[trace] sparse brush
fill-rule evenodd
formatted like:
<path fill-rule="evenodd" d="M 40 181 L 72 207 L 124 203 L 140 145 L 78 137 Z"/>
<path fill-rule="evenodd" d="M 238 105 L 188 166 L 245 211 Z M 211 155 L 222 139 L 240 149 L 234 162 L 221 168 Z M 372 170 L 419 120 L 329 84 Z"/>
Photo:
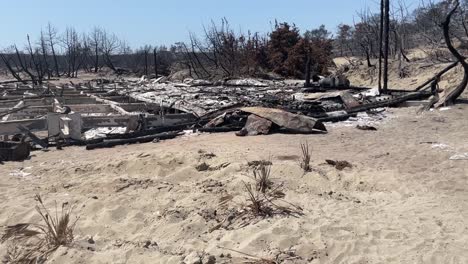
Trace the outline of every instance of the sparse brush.
<path fill-rule="evenodd" d="M 256 189 L 262 193 L 265 194 L 267 190 L 271 187 L 272 183 L 270 179 L 271 169 L 271 162 L 268 164 L 262 164 L 258 166 L 259 167 L 253 170 L 254 178 L 256 182 Z"/>
<path fill-rule="evenodd" d="M 10 249 L 5 259 L 15 259 L 14 263 L 34 263 L 44 261 L 50 253 L 54 251 L 60 246 L 66 246 L 71 244 L 74 238 L 73 233 L 78 217 L 75 221 L 71 221 L 71 213 L 74 208 L 67 203 L 63 203 L 60 213 L 56 206 L 55 211 L 55 215 L 52 215 L 45 206 L 40 195 L 36 195 L 36 200 L 39 204 L 35 208 L 43 220 L 44 224 L 23 223 L 11 226 L 7 226 L 0 240 L 1 243 L 12 241 L 15 246 Z"/>
<path fill-rule="evenodd" d="M 63 202 L 59 218 L 57 207 L 55 210 L 55 219 L 49 212 L 43 203 L 40 195 L 36 195 L 36 199 L 40 204 L 35 208 L 41 216 L 47 227 L 44 230 L 48 244 L 58 247 L 59 246 L 64 246 L 68 245 L 72 243 L 74 238 L 73 233 L 78 218 L 71 222 L 70 216 L 75 206 L 70 206 L 66 201 L 64 204 Z"/>
<path fill-rule="evenodd" d="M 302 157 L 301 157 L 302 159 L 300 165 L 304 172 L 308 172 L 311 171 L 310 160 L 311 162 L 311 157 L 309 149 L 309 145 L 306 141 L 305 143 L 301 143 Z"/>
<path fill-rule="evenodd" d="M 270 215 L 270 211 L 271 211 L 268 207 L 264 205 L 264 201 L 263 200 L 260 196 L 258 192 L 253 190 L 251 185 L 244 182 L 244 185 L 246 190 L 248 194 L 248 199 L 250 203 L 248 206 L 251 210 L 252 212 L 255 216 L 259 216 Z"/>

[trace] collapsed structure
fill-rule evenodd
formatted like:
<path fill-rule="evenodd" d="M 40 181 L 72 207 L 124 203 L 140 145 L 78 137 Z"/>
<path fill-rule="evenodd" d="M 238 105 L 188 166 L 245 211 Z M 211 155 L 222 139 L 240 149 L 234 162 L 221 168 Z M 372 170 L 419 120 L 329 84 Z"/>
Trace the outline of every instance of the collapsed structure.
<path fill-rule="evenodd" d="M 77 85 L 69 84 L 57 86 L 38 86 L 14 84 L 5 84 L 0 86 L 0 136 L 4 136 L 0 147 L 0 159 L 4 161 L 25 159 L 29 154 L 29 146 L 36 148 L 61 147 L 71 145 L 85 145 L 90 149 L 173 138 L 180 135 L 188 128 L 202 132 L 216 132 L 237 131 L 239 135 L 255 135 L 276 132 L 301 133 L 325 133 L 326 129 L 323 122 L 344 120 L 360 112 L 428 98 L 432 93 L 424 91 L 410 92 L 392 91 L 391 95 L 378 95 L 368 88 L 343 86 L 327 86 L 319 85 L 309 88 L 278 81 L 261 81 L 252 79 L 230 80 L 216 83 L 204 80 L 187 80 L 182 83 L 167 82 L 160 78 L 151 82 L 144 79 L 138 80 L 120 80 L 110 81 L 96 80 Z"/>

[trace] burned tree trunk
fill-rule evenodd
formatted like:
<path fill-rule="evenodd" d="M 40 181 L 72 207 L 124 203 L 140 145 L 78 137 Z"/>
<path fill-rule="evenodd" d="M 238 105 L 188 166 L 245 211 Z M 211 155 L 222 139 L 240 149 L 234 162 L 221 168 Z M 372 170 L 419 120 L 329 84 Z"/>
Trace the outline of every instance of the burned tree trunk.
<path fill-rule="evenodd" d="M 54 28 L 53 29 L 50 23 L 48 25 L 48 39 L 52 54 L 54 62 L 54 66 L 56 77 L 60 77 L 58 62 L 57 56 L 55 50 L 55 42 L 56 32 Z"/>
<path fill-rule="evenodd" d="M 305 82 L 304 87 L 311 87 L 311 57 L 310 52 L 308 52 L 307 57 L 306 65 L 305 70 Z"/>
<path fill-rule="evenodd" d="M 427 85 L 431 84 L 433 82 L 439 79 L 446 73 L 458 65 L 459 62 L 457 61 L 449 65 L 438 73 L 433 77 L 427 81 L 415 88 L 415 92 L 416 91 L 424 90 L 425 87 L 427 90 Z"/>
<path fill-rule="evenodd" d="M 35 71 L 37 75 L 37 82 L 38 84 L 42 84 L 43 75 L 42 68 L 39 61 L 36 60 L 39 58 L 36 58 L 32 48 L 29 35 L 27 35 L 28 47 L 29 54 L 31 58 L 32 64 L 34 65 Z"/>
<path fill-rule="evenodd" d="M 47 73 L 47 79 L 49 79 L 50 80 L 52 75 L 48 61 L 48 55 L 45 38 L 44 37 L 43 31 L 41 31 L 40 44 L 41 49 L 42 53 L 42 57 L 46 73 Z"/>
<path fill-rule="evenodd" d="M 157 79 L 158 75 L 158 65 L 157 54 L 157 50 L 156 46 L 153 50 L 154 62 L 154 66 L 155 76 Z"/>
<path fill-rule="evenodd" d="M 27 65 L 23 60 L 19 51 L 15 45 L 14 47 L 17 58 L 22 70 L 28 74 L 28 75 L 31 79 L 33 84 L 36 85 L 38 84 L 36 78 L 34 74 L 33 75 L 29 69 L 28 69 Z"/>
<path fill-rule="evenodd" d="M 145 63 L 144 70 L 144 75 L 148 76 L 148 51 L 145 47 L 144 54 L 144 59 Z"/>
<path fill-rule="evenodd" d="M 378 85 L 379 93 L 382 89 L 382 63 L 383 45 L 382 47 L 383 41 L 383 35 L 384 15 L 384 0 L 381 0 L 380 24 L 379 31 L 379 76 Z"/>
<path fill-rule="evenodd" d="M 445 20 L 442 24 L 444 38 L 446 43 L 447 47 L 454 57 L 459 61 L 463 68 L 464 72 L 464 76 L 462 81 L 455 89 L 447 91 L 440 99 L 438 103 L 434 106 L 438 107 L 446 105 L 452 105 L 457 98 L 462 94 L 466 87 L 468 83 L 468 65 L 466 61 L 464 56 L 460 54 L 458 50 L 453 46 L 450 35 L 450 24 L 453 16 L 459 7 L 460 4 L 458 0 L 457 0 L 454 7 L 447 15 Z"/>
<path fill-rule="evenodd" d="M 22 80 L 22 79 L 18 73 L 14 70 L 9 60 L 4 54 L 0 53 L 0 57 L 4 63 L 7 68 L 15 79 L 24 84 L 26 84 L 26 81 Z"/>
<path fill-rule="evenodd" d="M 389 0 L 385 0 L 384 21 L 384 52 L 383 84 L 382 90 L 383 94 L 388 92 L 388 67 L 389 45 L 390 22 L 390 7 Z"/>

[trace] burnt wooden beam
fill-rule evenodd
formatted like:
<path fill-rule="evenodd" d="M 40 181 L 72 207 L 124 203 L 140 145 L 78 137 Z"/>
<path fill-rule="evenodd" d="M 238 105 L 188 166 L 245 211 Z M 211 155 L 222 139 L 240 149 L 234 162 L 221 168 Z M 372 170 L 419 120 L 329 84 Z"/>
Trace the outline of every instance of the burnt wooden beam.
<path fill-rule="evenodd" d="M 94 144 L 90 144 L 86 146 L 86 150 L 91 150 L 101 148 L 110 148 L 115 146 L 128 144 L 143 143 L 151 142 L 155 140 L 156 139 L 161 140 L 172 139 L 180 135 L 183 135 L 183 132 L 179 131 L 175 132 L 169 132 L 152 135 L 128 139 L 124 139 L 106 140 L 103 142 Z"/>

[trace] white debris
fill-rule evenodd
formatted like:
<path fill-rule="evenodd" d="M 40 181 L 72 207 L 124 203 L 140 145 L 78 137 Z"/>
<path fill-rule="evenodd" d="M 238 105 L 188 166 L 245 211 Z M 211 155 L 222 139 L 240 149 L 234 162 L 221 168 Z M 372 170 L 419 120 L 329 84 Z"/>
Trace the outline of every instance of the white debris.
<path fill-rule="evenodd" d="M 146 82 L 146 75 L 142 75 L 144 76 L 141 76 L 140 80 L 136 83 L 140 84 Z"/>
<path fill-rule="evenodd" d="M 245 86 L 262 87 L 267 87 L 268 85 L 258 80 L 254 79 L 251 79 L 247 78 L 249 79 L 244 79 L 228 80 L 225 84 L 229 86 Z"/>
<path fill-rule="evenodd" d="M 123 134 L 126 132 L 126 128 L 124 127 L 115 127 L 113 128 L 101 127 L 99 128 L 91 129 L 85 132 L 84 135 L 85 139 L 87 140 L 106 137 L 106 135 L 112 133 L 119 134 Z"/>
<path fill-rule="evenodd" d="M 454 155 L 449 158 L 451 160 L 468 160 L 468 152 L 466 153 L 459 153 Z"/>
<path fill-rule="evenodd" d="M 380 94 L 379 91 L 378 87 L 374 88 L 373 88 L 362 93 L 362 95 L 367 96 L 378 96 Z"/>
<path fill-rule="evenodd" d="M 326 125 L 328 127 L 344 127 L 365 126 L 373 126 L 377 125 L 381 123 L 385 120 L 392 117 L 387 112 L 382 109 L 376 109 L 377 110 L 375 113 L 369 114 L 366 112 L 362 112 L 358 113 L 356 117 L 351 117 L 347 120 L 335 123 L 331 122 L 327 122 Z M 342 111 L 338 111 L 334 112 L 336 117 L 347 112 Z"/>
<path fill-rule="evenodd" d="M 451 149 L 451 147 L 445 144 L 441 143 L 435 143 L 431 145 L 431 148 L 434 149 L 440 149 L 442 150 Z"/>
<path fill-rule="evenodd" d="M 22 169 L 18 170 L 16 170 L 10 173 L 10 176 L 17 177 L 21 177 L 23 178 L 31 175 L 31 173 L 26 172 Z"/>
<path fill-rule="evenodd" d="M 184 133 L 182 137 L 185 138 L 192 137 L 200 135 L 200 132 L 196 131 L 195 133 L 193 130 L 185 130 L 183 131 Z"/>

